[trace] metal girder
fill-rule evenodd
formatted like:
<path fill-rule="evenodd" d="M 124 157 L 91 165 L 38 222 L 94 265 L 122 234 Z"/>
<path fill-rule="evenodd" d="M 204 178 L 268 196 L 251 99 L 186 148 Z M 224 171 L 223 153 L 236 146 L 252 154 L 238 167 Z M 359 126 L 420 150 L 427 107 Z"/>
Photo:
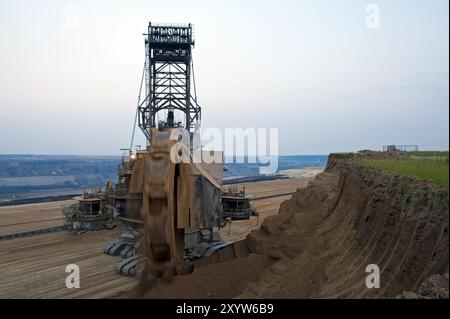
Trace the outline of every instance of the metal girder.
<path fill-rule="evenodd" d="M 176 111 L 182 119 L 182 123 L 185 129 L 192 131 L 196 126 L 201 117 L 201 109 L 194 98 L 191 93 L 191 81 L 193 81 L 193 75 L 191 71 L 192 59 L 192 49 L 194 45 L 193 32 L 191 24 L 183 25 L 169 25 L 153 24 L 149 23 L 148 30 L 145 41 L 146 47 L 146 56 L 145 79 L 146 97 L 139 107 L 139 126 L 144 133 L 150 145 L 151 141 L 151 128 L 157 128 L 159 123 L 166 121 L 157 116 L 158 112 L 165 110 Z"/>

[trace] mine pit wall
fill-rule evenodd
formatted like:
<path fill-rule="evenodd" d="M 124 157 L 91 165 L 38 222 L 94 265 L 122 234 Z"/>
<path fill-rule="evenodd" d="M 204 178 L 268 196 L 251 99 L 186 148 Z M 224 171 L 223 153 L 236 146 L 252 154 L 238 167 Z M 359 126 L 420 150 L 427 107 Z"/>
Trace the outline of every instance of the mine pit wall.
<path fill-rule="evenodd" d="M 292 198 L 282 203 L 278 215 L 266 219 L 259 230 L 251 232 L 244 241 L 249 253 L 261 254 L 273 263 L 266 274 L 262 274 L 258 289 L 245 290 L 242 297 L 314 298 L 395 298 L 407 291 L 416 292 L 425 280 L 435 274 L 446 275 L 448 287 L 449 249 L 448 218 L 449 214 L 448 189 L 440 189 L 430 182 L 408 177 L 396 176 L 378 169 L 360 166 L 352 154 L 331 154 L 325 171 L 316 178 L 306 189 L 299 189 Z M 370 264 L 377 264 L 381 272 L 380 289 L 368 289 L 365 284 L 366 268 Z"/>
<path fill-rule="evenodd" d="M 448 189 L 439 188 L 431 182 L 420 180 L 412 177 L 398 176 L 386 172 L 381 169 L 372 168 L 359 165 L 356 158 L 351 155 L 340 155 L 332 154 L 327 165 L 326 171 L 340 170 L 340 178 L 336 202 L 332 210 L 333 214 L 344 214 L 346 210 L 357 207 L 352 224 L 358 249 L 365 255 L 365 261 L 379 265 L 381 272 L 381 291 L 370 290 L 366 296 L 381 294 L 386 297 L 394 297 L 406 291 L 417 291 L 421 283 L 434 274 L 448 274 L 449 268 L 449 214 Z"/>

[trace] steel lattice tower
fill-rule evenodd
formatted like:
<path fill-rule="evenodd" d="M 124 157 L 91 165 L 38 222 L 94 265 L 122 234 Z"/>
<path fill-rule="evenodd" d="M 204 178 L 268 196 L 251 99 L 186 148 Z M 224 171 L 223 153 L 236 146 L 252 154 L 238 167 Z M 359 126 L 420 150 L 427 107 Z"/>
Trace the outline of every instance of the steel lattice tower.
<path fill-rule="evenodd" d="M 191 51 L 194 46 L 193 28 L 191 24 L 184 25 L 154 24 L 149 23 L 148 30 L 145 40 L 145 79 L 146 97 L 139 107 L 139 126 L 146 136 L 149 143 L 151 142 L 150 128 L 183 127 L 190 132 L 199 125 L 201 110 L 195 99 L 191 94 L 191 77 L 195 87 L 195 83 L 193 78 L 192 59 Z M 157 114 L 161 111 L 165 111 L 163 119 Z M 176 121 L 176 115 L 181 115 L 180 121 Z"/>

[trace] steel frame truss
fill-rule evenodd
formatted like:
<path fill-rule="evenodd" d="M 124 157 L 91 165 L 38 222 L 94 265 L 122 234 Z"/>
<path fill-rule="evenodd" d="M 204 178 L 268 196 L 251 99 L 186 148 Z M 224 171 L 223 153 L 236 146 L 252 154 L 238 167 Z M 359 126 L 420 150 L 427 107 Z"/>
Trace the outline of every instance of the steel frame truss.
<path fill-rule="evenodd" d="M 159 126 L 157 114 L 164 110 L 177 111 L 184 115 L 184 121 L 179 123 L 175 123 L 176 126 L 182 126 L 186 129 L 191 132 L 198 126 L 201 116 L 201 109 L 194 98 L 191 93 L 191 81 L 194 81 L 191 71 L 192 63 L 192 57 L 191 52 L 194 45 L 193 32 L 192 25 L 153 25 L 149 23 L 148 31 L 145 41 L 146 50 L 145 69 L 145 79 L 146 97 L 139 106 L 139 125 L 141 129 L 146 137 L 149 144 L 151 143 L 151 128 L 155 128 Z"/>

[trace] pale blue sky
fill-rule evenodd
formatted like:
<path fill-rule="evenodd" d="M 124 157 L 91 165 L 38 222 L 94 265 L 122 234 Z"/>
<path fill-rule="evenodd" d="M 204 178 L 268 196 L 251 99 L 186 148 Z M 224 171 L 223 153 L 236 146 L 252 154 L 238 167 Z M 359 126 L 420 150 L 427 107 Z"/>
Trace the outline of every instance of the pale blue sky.
<path fill-rule="evenodd" d="M 353 151 L 366 148 L 379 149 L 384 144 L 418 144 L 424 149 L 449 149 L 449 33 L 448 0 L 386 1 L 335 0 L 227 1 L 74 1 L 0 0 L 0 153 L 81 154 L 119 154 L 119 148 L 128 147 L 144 53 L 143 35 L 149 22 L 191 22 L 195 24 L 196 46 L 193 53 L 199 101 L 203 108 L 203 127 L 279 127 L 280 154 L 324 154 L 337 151 Z M 367 29 L 365 7 L 369 3 L 379 4 L 381 29 Z"/>

